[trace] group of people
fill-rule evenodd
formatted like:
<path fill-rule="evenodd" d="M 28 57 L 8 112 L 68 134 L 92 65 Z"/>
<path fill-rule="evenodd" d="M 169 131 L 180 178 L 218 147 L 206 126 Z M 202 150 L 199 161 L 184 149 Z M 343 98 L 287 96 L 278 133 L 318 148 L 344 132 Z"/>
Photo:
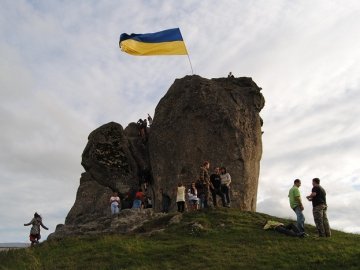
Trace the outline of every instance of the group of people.
<path fill-rule="evenodd" d="M 311 192 L 306 198 L 312 202 L 313 210 L 313 214 L 314 220 L 318 233 L 320 237 L 331 237 L 331 232 L 327 216 L 327 212 L 326 193 L 324 189 L 320 184 L 320 179 L 315 177 L 312 181 L 313 188 Z M 301 233 L 305 233 L 305 229 L 304 225 L 305 221 L 305 218 L 303 214 L 304 207 L 302 203 L 299 187 L 301 186 L 301 179 L 295 179 L 293 187 L 289 191 L 289 198 L 290 206 L 296 214 L 297 220 L 297 227 Z"/>
<path fill-rule="evenodd" d="M 191 183 L 187 190 L 185 186 L 180 182 L 176 190 L 176 200 L 178 212 L 184 212 L 187 204 L 189 210 L 195 210 L 203 208 L 209 208 L 211 203 L 210 198 L 210 193 L 212 197 L 212 205 L 217 208 L 217 196 L 220 197 L 223 207 L 230 207 L 230 191 L 231 177 L 225 167 L 215 167 L 213 172 L 210 176 L 209 173 L 210 163 L 206 160 L 200 168 L 199 178 Z M 168 207 L 169 197 L 167 194 L 165 197 L 162 189 L 161 192 L 163 199 L 163 212 L 168 212 Z"/>
<path fill-rule="evenodd" d="M 148 135 L 147 127 L 152 125 L 152 121 L 153 121 L 152 117 L 148 114 L 147 119 L 139 119 L 137 123 L 137 125 L 139 132 L 139 136 L 144 140 L 146 140 Z"/>
<path fill-rule="evenodd" d="M 124 209 L 128 208 L 137 209 L 152 208 L 152 201 L 151 197 L 147 194 L 143 192 L 142 188 L 139 188 L 135 193 L 133 197 L 135 198 L 132 201 L 129 194 L 126 194 L 126 195 L 123 201 L 121 201 L 120 196 L 119 198 L 118 192 L 115 191 L 110 198 L 110 205 L 111 215 L 115 215 L 119 214 L 120 210 L 120 209 Z"/>
<path fill-rule="evenodd" d="M 217 207 L 217 196 L 220 197 L 223 207 L 230 207 L 230 191 L 231 177 L 224 167 L 215 167 L 213 173 L 209 175 L 210 162 L 205 161 L 200 169 L 199 178 L 191 183 L 188 189 L 180 182 L 176 189 L 176 200 L 178 212 L 184 212 L 187 207 L 190 211 L 194 211 L 200 208 L 206 208 L 210 207 L 210 193 L 212 196 L 212 206 Z M 297 221 L 297 226 L 291 224 L 285 225 L 282 223 L 270 220 L 264 225 L 264 229 L 273 229 L 279 232 L 292 236 L 297 236 L 302 237 L 306 235 L 304 226 L 305 220 L 303 213 L 304 207 L 302 203 L 299 187 L 301 186 L 301 179 L 295 179 L 293 187 L 289 191 L 289 201 L 291 209 L 296 213 Z M 313 178 L 312 183 L 313 187 L 311 193 L 306 198 L 312 202 L 314 221 L 320 237 L 331 237 L 331 232 L 327 216 L 326 192 L 320 184 L 320 178 Z M 41 238 L 40 231 L 40 226 L 47 230 L 49 229 L 42 223 L 42 217 L 36 212 L 33 218 L 29 223 L 24 224 L 24 226 L 32 225 L 30 232 L 30 241 L 32 246 L 38 243 Z M 146 195 L 140 187 L 135 193 L 133 202 L 125 208 L 132 208 L 139 209 L 152 207 L 152 202 L 151 197 Z M 122 202 L 117 192 L 114 192 L 110 198 L 110 209 L 112 215 L 118 215 L 122 206 Z M 162 212 L 168 213 L 171 203 L 171 197 L 165 193 L 163 189 L 159 189 L 162 197 Z"/>

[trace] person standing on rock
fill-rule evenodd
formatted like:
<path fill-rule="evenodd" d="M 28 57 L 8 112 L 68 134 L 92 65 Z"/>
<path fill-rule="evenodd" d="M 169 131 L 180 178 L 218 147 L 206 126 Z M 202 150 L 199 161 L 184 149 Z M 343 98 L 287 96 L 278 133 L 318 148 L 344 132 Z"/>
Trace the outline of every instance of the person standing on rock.
<path fill-rule="evenodd" d="M 176 200 L 177 205 L 178 209 L 178 212 L 184 212 L 185 208 L 185 188 L 183 184 L 181 183 L 178 184 L 176 195 L 177 193 Z"/>
<path fill-rule="evenodd" d="M 304 226 L 305 218 L 303 214 L 304 207 L 303 206 L 301 199 L 299 188 L 301 186 L 301 182 L 299 179 L 295 179 L 293 187 L 289 190 L 288 198 L 289 197 L 290 206 L 296 214 L 297 218 L 297 226 L 300 232 L 304 232 L 305 231 Z"/>
<path fill-rule="evenodd" d="M 40 230 L 40 226 L 44 228 L 45 230 L 49 230 L 48 229 L 42 222 L 42 217 L 36 212 L 35 211 L 34 218 L 28 223 L 24 224 L 24 226 L 27 226 L 32 225 L 32 227 L 30 231 L 30 235 L 29 237 L 31 242 L 31 246 L 33 246 L 36 244 L 38 244 L 40 239 L 41 239 Z"/>
<path fill-rule="evenodd" d="M 147 120 L 148 118 L 148 122 L 149 128 L 151 126 L 153 121 L 152 117 L 148 114 Z"/>
<path fill-rule="evenodd" d="M 221 180 L 221 190 L 225 197 L 226 207 L 230 207 L 230 202 L 231 204 L 230 197 L 230 191 L 231 177 L 229 173 L 227 172 L 225 167 L 221 167 L 220 169 L 221 175 L 220 174 Z"/>
<path fill-rule="evenodd" d="M 210 163 L 207 161 L 206 160 L 200 168 L 199 182 L 200 182 L 202 186 L 202 190 L 199 197 L 204 208 L 208 208 L 209 207 L 210 191 L 210 186 L 212 186 L 209 175 L 208 171 L 210 167 Z"/>
<path fill-rule="evenodd" d="M 234 76 L 231 71 L 230 73 L 229 71 L 228 78 L 234 78 Z"/>
<path fill-rule="evenodd" d="M 190 209 L 193 210 L 193 211 L 198 209 L 198 200 L 199 202 L 198 194 L 195 182 L 192 182 L 190 187 L 188 191 L 188 200 L 190 205 Z"/>
<path fill-rule="evenodd" d="M 139 135 L 140 137 L 144 137 L 144 133 L 143 135 L 144 131 L 142 130 L 143 124 L 143 120 L 141 119 L 139 119 L 137 123 L 137 126 L 139 131 Z"/>
<path fill-rule="evenodd" d="M 134 199 L 132 208 L 137 209 L 142 209 L 144 205 L 143 203 L 144 199 L 144 194 L 141 188 L 139 188 L 135 195 L 135 199 Z"/>
<path fill-rule="evenodd" d="M 168 213 L 169 211 L 170 206 L 171 204 L 171 200 L 170 196 L 166 193 L 165 193 L 163 189 L 161 187 L 160 192 L 162 200 L 162 208 L 161 212 L 164 213 Z"/>
<path fill-rule="evenodd" d="M 121 207 L 121 204 L 120 199 L 117 192 L 113 192 L 113 194 L 110 199 L 110 203 L 111 213 L 112 215 L 117 214 L 118 214 Z"/>
<path fill-rule="evenodd" d="M 225 197 L 223 193 L 221 191 L 221 184 L 220 169 L 217 167 L 216 167 L 213 174 L 210 177 L 210 181 L 212 185 L 211 191 L 213 202 L 214 207 L 218 206 L 217 205 L 217 200 L 216 196 L 219 195 L 222 201 L 222 204 L 225 208 L 226 204 L 225 201 Z"/>
<path fill-rule="evenodd" d="M 320 180 L 319 178 L 315 178 L 311 181 L 313 186 L 312 191 L 310 195 L 306 197 L 309 201 L 312 201 L 313 209 L 313 213 L 314 221 L 320 237 L 329 237 L 331 236 L 331 232 L 327 216 L 327 212 L 326 193 L 324 189 L 320 186 Z"/>

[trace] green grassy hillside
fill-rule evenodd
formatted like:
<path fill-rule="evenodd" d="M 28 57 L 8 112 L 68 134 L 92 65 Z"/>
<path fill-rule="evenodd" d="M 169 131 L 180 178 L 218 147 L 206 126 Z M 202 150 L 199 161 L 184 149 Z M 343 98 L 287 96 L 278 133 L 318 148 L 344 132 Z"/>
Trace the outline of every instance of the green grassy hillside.
<path fill-rule="evenodd" d="M 184 269 L 188 270 L 211 269 L 360 269 L 360 235 L 357 235 L 334 231 L 332 238 L 317 238 L 315 228 L 311 226 L 305 226 L 310 236 L 305 238 L 294 238 L 282 235 L 274 231 L 264 231 L 262 227 L 265 221 L 269 219 L 282 221 L 286 223 L 289 221 L 258 213 L 244 212 L 234 209 L 218 209 L 185 214 L 180 223 L 166 226 L 165 230 L 150 234 L 147 232 L 162 228 L 174 214 L 170 214 L 155 222 L 146 223 L 136 235 L 113 235 L 79 238 L 70 238 L 60 241 L 48 241 L 34 248 L 4 252 L 0 252 L 0 269 Z"/>

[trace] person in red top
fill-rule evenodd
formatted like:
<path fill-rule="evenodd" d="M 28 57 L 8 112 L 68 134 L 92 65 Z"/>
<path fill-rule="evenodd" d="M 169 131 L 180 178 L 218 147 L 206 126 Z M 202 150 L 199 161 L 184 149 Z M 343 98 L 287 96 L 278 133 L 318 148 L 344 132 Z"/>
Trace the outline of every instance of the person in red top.
<path fill-rule="evenodd" d="M 136 192 L 135 197 L 133 204 L 133 205 L 132 209 L 133 208 L 141 209 L 143 207 L 144 195 L 144 194 L 141 188 L 138 188 L 140 189 Z"/>

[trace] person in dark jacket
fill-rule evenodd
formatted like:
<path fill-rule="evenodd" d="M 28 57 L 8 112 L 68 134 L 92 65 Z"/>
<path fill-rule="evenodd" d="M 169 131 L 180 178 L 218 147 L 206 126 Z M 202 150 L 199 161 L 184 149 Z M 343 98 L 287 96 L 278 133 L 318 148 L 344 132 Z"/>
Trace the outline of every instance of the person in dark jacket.
<path fill-rule="evenodd" d="M 319 178 L 315 178 L 311 181 L 313 186 L 312 191 L 310 195 L 306 197 L 309 201 L 312 201 L 313 209 L 313 213 L 314 221 L 320 237 L 329 237 L 331 236 L 331 232 L 327 216 L 327 212 L 326 193 L 324 189 L 320 186 L 320 180 Z"/>
<path fill-rule="evenodd" d="M 216 167 L 213 174 L 211 174 L 210 179 L 210 181 L 212 185 L 211 191 L 213 202 L 214 207 L 218 206 L 217 205 L 217 195 L 220 196 L 222 203 L 222 204 L 224 207 L 226 206 L 225 197 L 223 193 L 221 191 L 221 184 L 220 169 L 217 167 Z"/>
<path fill-rule="evenodd" d="M 166 213 L 170 212 L 169 211 L 169 210 L 171 203 L 171 199 L 169 195 L 163 191 L 162 187 L 160 190 L 160 193 L 162 197 L 162 208 L 161 212 Z"/>

